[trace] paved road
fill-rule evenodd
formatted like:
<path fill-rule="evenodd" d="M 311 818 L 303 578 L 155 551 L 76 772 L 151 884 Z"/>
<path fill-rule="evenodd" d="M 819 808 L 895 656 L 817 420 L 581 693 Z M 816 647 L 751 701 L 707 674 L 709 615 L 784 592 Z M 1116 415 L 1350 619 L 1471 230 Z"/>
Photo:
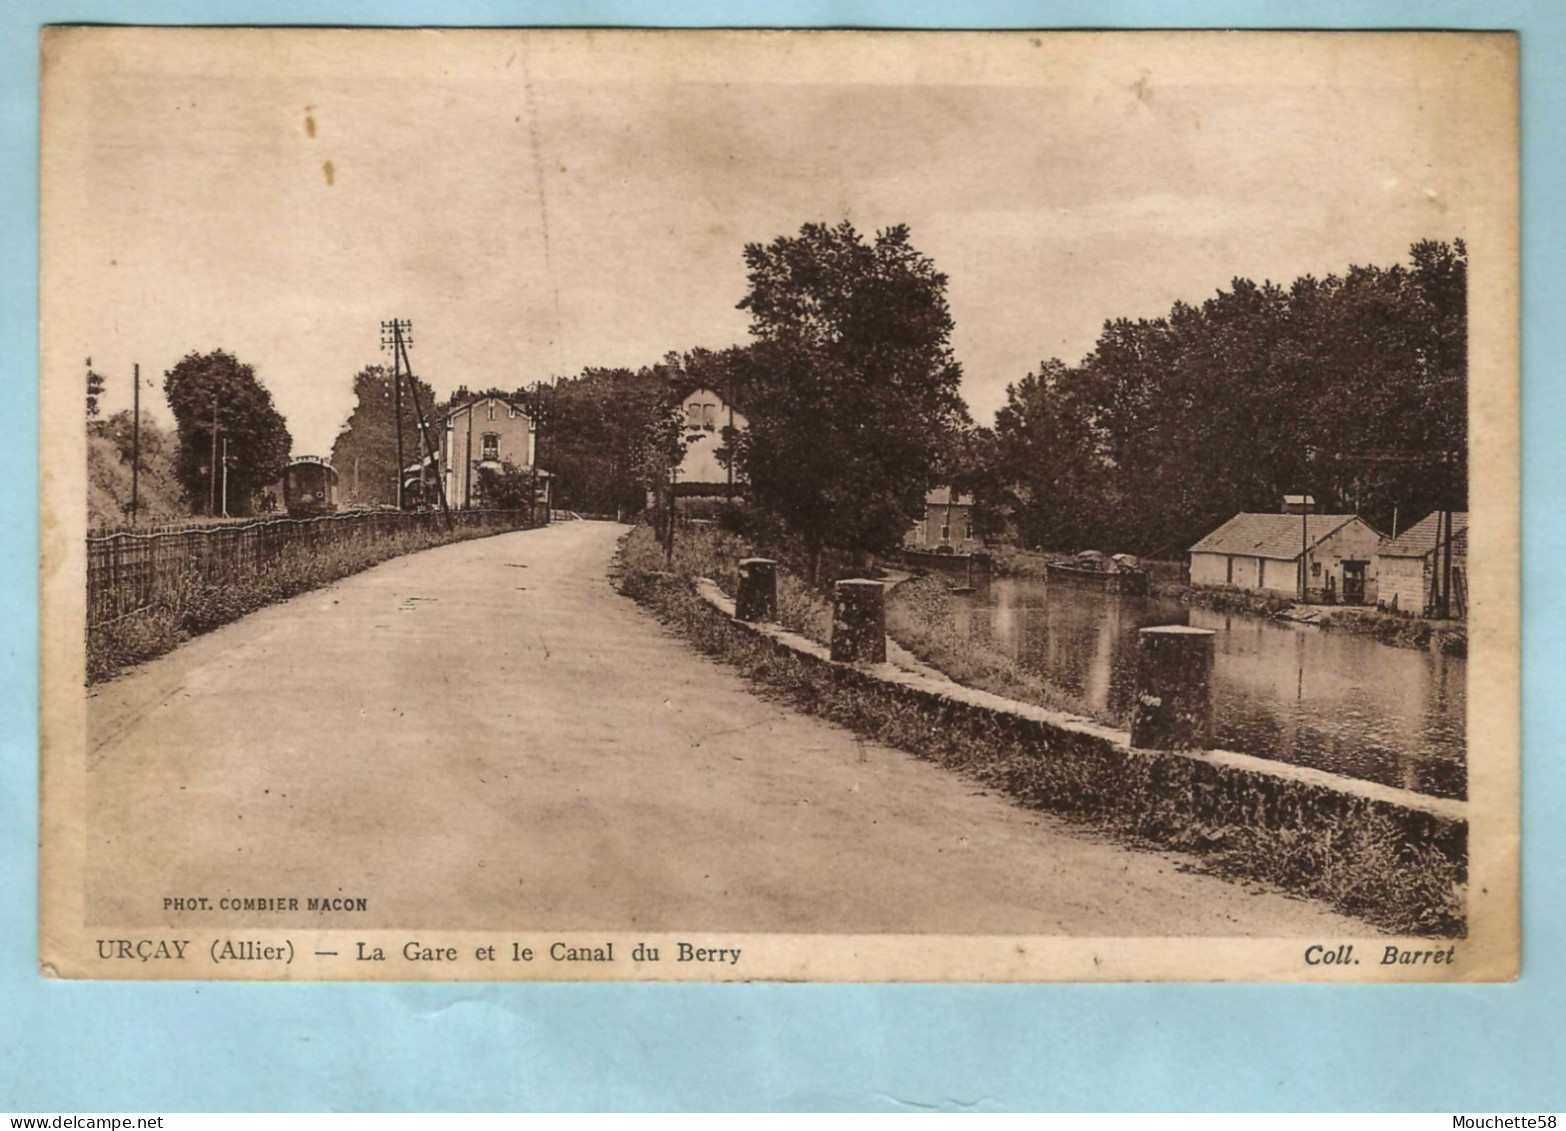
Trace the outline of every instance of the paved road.
<path fill-rule="evenodd" d="M 225 627 L 101 688 L 91 697 L 89 921 L 126 925 L 158 923 L 164 895 L 366 895 L 370 912 L 340 922 L 304 915 L 266 919 L 267 925 L 747 931 L 1154 935 L 1341 935 L 1366 929 L 1314 905 L 1183 871 L 1178 856 L 1128 850 L 1045 815 L 1024 810 L 956 775 L 759 698 L 736 674 L 698 655 L 609 587 L 604 574 L 622 527 L 581 522 L 462 543 L 399 559 Z"/>

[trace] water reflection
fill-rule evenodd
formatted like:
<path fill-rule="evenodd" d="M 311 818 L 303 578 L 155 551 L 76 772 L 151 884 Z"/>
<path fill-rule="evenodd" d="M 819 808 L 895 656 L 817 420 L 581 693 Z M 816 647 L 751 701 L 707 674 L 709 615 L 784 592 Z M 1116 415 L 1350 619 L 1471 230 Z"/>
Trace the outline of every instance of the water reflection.
<path fill-rule="evenodd" d="M 977 595 L 953 599 L 958 628 L 997 648 L 1050 681 L 1128 725 L 1134 693 L 1137 629 L 1155 625 L 1183 624 L 1216 630 L 1214 686 L 1216 739 L 1219 746 L 1442 796 L 1463 797 L 1466 785 L 1466 660 L 1429 651 L 1390 647 L 1367 637 L 1245 615 L 1190 609 L 1168 599 L 1119 597 L 1025 579 L 998 579 Z"/>

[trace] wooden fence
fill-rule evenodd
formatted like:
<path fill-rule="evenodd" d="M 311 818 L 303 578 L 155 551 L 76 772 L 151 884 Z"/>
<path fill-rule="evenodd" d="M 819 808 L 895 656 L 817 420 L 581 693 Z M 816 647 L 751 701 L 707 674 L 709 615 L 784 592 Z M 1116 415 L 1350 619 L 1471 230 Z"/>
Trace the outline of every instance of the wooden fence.
<path fill-rule="evenodd" d="M 166 601 L 181 587 L 218 585 L 239 580 L 294 553 L 311 554 L 351 546 L 366 547 L 397 534 L 422 530 L 439 534 L 446 524 L 439 512 L 375 511 L 302 519 L 283 518 L 150 532 L 121 532 L 87 537 L 87 627 L 102 625 Z M 451 512 L 452 525 L 459 530 L 514 530 L 532 525 L 527 510 L 469 509 Z"/>

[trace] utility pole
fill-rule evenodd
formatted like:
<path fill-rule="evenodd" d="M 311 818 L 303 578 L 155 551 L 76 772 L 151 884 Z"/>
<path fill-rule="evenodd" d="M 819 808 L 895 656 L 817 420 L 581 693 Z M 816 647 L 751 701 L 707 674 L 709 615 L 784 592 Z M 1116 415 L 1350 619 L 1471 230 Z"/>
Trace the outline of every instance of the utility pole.
<path fill-rule="evenodd" d="M 1438 544 L 1436 564 L 1440 572 L 1435 581 L 1438 596 L 1436 612 L 1440 619 L 1449 619 L 1451 614 L 1452 549 L 1453 533 L 1453 510 L 1443 509 L 1438 520 Z"/>
<path fill-rule="evenodd" d="M 395 501 L 399 512 L 404 506 L 403 477 L 405 456 L 403 446 L 400 365 L 400 351 L 398 347 L 403 329 L 411 331 L 411 320 L 393 320 L 381 322 L 381 344 L 383 349 L 391 349 L 393 358 L 393 391 L 394 425 L 396 440 L 396 458 Z"/>
<path fill-rule="evenodd" d="M 1300 557 L 1299 586 L 1299 599 L 1301 603 L 1308 603 L 1308 572 L 1307 559 L 1309 546 L 1308 531 L 1308 518 L 1311 496 L 1301 493 L 1302 538 L 1302 551 Z"/>
<path fill-rule="evenodd" d="M 214 388 L 212 429 L 211 433 L 211 446 L 209 472 L 209 498 L 208 517 L 215 516 L 217 504 L 216 496 L 217 492 L 218 428 L 218 394 Z"/>
<path fill-rule="evenodd" d="M 558 418 L 558 394 L 562 377 L 556 375 L 553 379 L 550 390 L 549 419 L 551 429 Z M 553 479 L 546 468 L 544 474 L 545 507 L 546 521 L 552 521 L 553 499 Z M 552 430 L 548 433 L 552 443 L 553 435 Z M 555 450 L 551 448 L 550 455 L 557 454 Z"/>
<path fill-rule="evenodd" d="M 474 402 L 470 396 L 466 409 L 467 422 L 464 467 L 464 509 L 472 507 L 472 475 L 473 461 L 471 455 L 473 432 L 473 422 Z"/>
<path fill-rule="evenodd" d="M 668 505 L 666 519 L 666 562 L 672 565 L 675 537 L 676 505 L 676 493 L 678 466 L 677 462 L 671 462 L 669 472 L 669 486 Z"/>
<path fill-rule="evenodd" d="M 225 436 L 222 442 L 222 461 L 223 465 L 222 478 L 222 514 L 225 518 L 229 517 L 227 509 L 227 485 L 229 465 L 229 457 L 228 453 L 229 439 Z"/>
<path fill-rule="evenodd" d="M 132 495 L 130 511 L 131 525 L 137 524 L 139 505 L 139 425 L 140 421 L 139 402 L 139 362 L 133 365 L 133 447 L 132 470 Z"/>
<path fill-rule="evenodd" d="M 406 373 L 423 446 L 435 467 L 437 489 L 444 520 L 448 530 L 454 527 L 448 504 L 439 461 L 439 450 L 431 440 L 427 419 L 417 391 L 417 381 L 413 373 L 407 351 L 411 341 L 411 321 L 394 319 L 390 322 L 394 360 L 394 375 L 395 387 L 398 392 L 398 432 L 399 464 L 401 463 L 400 384 L 398 361 L 399 357 L 401 362 L 400 371 Z M 402 472 L 399 465 L 399 505 L 401 501 Z M 424 481 L 424 472 L 421 464 L 420 477 L 421 487 Z M 383 342 L 387 323 L 383 321 Z"/>
<path fill-rule="evenodd" d="M 1446 500 L 1437 514 L 1437 527 L 1430 595 L 1425 606 L 1426 611 L 1444 618 L 1450 615 L 1451 563 L 1453 532 L 1453 505 L 1462 498 L 1457 470 L 1463 453 L 1457 450 L 1435 450 L 1419 452 L 1390 449 L 1373 449 L 1356 452 L 1335 452 L 1307 449 L 1307 454 L 1313 457 L 1318 455 L 1340 462 L 1348 462 L 1358 466 L 1409 466 L 1423 469 L 1433 466 L 1444 469 L 1444 496 Z M 1397 537 L 1399 511 L 1394 505 L 1392 537 Z"/>
<path fill-rule="evenodd" d="M 530 454 L 529 526 L 537 526 L 538 480 L 538 462 L 543 431 L 542 381 L 535 381 L 533 389 L 533 402 L 531 406 L 532 450 Z"/>

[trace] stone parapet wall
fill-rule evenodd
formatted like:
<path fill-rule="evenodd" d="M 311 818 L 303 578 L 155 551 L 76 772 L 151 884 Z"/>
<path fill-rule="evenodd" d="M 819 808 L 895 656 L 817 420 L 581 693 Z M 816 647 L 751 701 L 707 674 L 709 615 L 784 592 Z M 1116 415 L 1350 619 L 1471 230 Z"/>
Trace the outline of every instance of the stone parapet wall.
<path fill-rule="evenodd" d="M 1430 887 L 1460 886 L 1467 873 L 1467 804 L 1226 750 L 1156 751 L 1133 749 L 1126 731 L 961 685 L 922 665 L 834 663 L 827 647 L 772 625 L 735 621 L 732 601 L 708 580 L 696 582 L 696 594 L 711 616 L 709 643 L 748 640 L 762 679 L 814 683 L 821 714 L 973 775 L 1028 804 L 1084 816 L 1148 841 L 1203 853 L 1236 851 L 1250 861 L 1243 871 L 1315 894 L 1311 884 L 1333 882 L 1319 875 L 1372 848 L 1385 858 L 1380 870 L 1439 877 Z M 1461 933 L 1461 911 L 1450 907 L 1429 912 L 1432 933 Z M 1375 920 L 1374 905 L 1354 909 Z"/>

